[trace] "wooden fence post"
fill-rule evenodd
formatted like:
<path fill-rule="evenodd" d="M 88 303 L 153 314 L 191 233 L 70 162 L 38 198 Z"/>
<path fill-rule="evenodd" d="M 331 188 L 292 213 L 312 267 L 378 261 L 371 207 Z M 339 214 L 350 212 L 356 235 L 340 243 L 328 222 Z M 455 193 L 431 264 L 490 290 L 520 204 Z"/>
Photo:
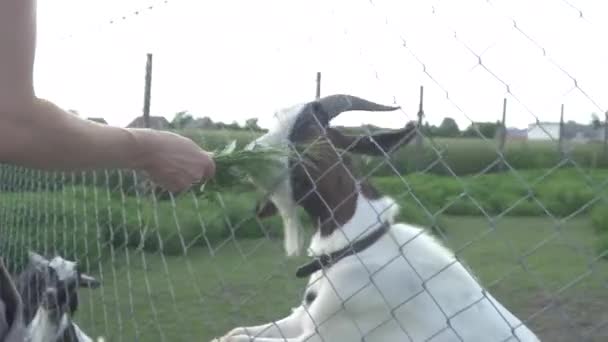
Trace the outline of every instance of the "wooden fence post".
<path fill-rule="evenodd" d="M 506 117 L 507 99 L 505 98 L 504 97 L 503 102 L 502 123 L 500 128 L 501 132 L 501 133 L 499 137 L 499 150 L 502 155 L 503 156 L 499 165 L 499 171 L 503 171 L 504 170 L 505 162 L 505 146 L 507 133 L 506 122 Z"/>
<path fill-rule="evenodd" d="M 321 93 L 321 72 L 317 72 L 316 83 L 316 99 L 320 99 Z"/>
<path fill-rule="evenodd" d="M 420 130 L 423 126 L 423 119 L 424 115 L 423 104 L 424 86 L 420 86 L 420 95 L 419 110 L 417 114 L 418 116 L 418 124 L 419 130 L 416 136 L 416 151 L 415 153 L 417 157 L 416 166 L 416 171 L 420 171 L 422 168 L 424 150 L 423 149 L 423 141 L 422 136 Z"/>
<path fill-rule="evenodd" d="M 603 147 L 603 151 L 604 157 L 608 162 L 608 111 L 606 111 L 605 114 L 604 128 Z"/>
<path fill-rule="evenodd" d="M 145 86 L 144 101 L 143 114 L 144 126 L 149 129 L 150 125 L 150 107 L 151 91 L 152 69 L 152 54 L 148 52 L 147 57 L 146 67 L 145 80 Z"/>
<path fill-rule="evenodd" d="M 559 154 L 561 159 L 560 160 L 564 158 L 563 138 L 564 132 L 564 104 L 562 104 L 561 107 L 560 121 L 559 130 L 558 151 Z"/>

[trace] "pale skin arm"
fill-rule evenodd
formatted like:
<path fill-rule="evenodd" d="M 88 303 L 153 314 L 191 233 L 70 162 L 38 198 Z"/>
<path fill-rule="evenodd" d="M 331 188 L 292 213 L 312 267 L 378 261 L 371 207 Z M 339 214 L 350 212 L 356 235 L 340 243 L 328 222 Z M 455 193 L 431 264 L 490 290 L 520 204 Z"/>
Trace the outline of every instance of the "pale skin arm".
<path fill-rule="evenodd" d="M 166 189 L 175 192 L 184 190 L 194 183 L 214 176 L 215 166 L 211 156 L 189 139 L 172 133 L 141 129 L 129 129 L 99 124 L 76 116 L 48 101 L 36 97 L 33 85 L 33 69 L 36 41 L 36 0 L 0 0 L 0 162 L 46 170 L 75 171 L 98 169 L 131 169 L 145 171 L 153 180 Z"/>

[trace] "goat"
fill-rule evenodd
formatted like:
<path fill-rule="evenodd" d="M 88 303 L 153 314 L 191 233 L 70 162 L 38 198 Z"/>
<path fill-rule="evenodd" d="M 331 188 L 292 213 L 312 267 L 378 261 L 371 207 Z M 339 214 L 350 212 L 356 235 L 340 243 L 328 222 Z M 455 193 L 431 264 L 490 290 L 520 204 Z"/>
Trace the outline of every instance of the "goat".
<path fill-rule="evenodd" d="M 17 278 L 17 286 L 24 303 L 23 317 L 28 331 L 28 341 L 33 342 L 92 342 L 93 340 L 81 331 L 78 325 L 71 320 L 78 308 L 78 296 L 77 291 L 79 287 L 90 288 L 96 288 L 100 286 L 100 282 L 93 277 L 81 272 L 77 263 L 57 256 L 49 260 L 37 253 L 29 252 L 29 263 Z"/>
<path fill-rule="evenodd" d="M 394 221 L 399 209 L 394 199 L 379 192 L 368 180 L 355 178 L 355 169 L 349 157 L 340 151 L 376 156 L 383 156 L 410 142 L 417 131 L 416 125 L 410 122 L 402 129 L 365 136 L 349 136 L 330 126 L 329 122 L 339 114 L 348 111 L 394 111 L 401 107 L 385 106 L 352 95 L 333 95 L 278 111 L 279 123 L 246 147 L 250 149 L 269 147 L 292 149 L 298 157 L 286 156 L 282 159 L 286 177 L 279 180 L 275 187 L 267 189 L 271 196 L 255 205 L 259 219 L 279 214 L 285 224 L 285 248 L 288 256 L 299 254 L 301 233 L 296 208 L 300 205 L 316 225 L 307 254 L 313 261 L 297 270 L 296 276 L 310 278 L 300 304 L 288 316 L 266 324 L 233 329 L 218 340 L 222 342 L 273 342 L 366 341 L 370 342 L 417 341 L 530 341 L 540 341 L 525 325 L 484 289 L 447 248 L 421 227 Z"/>
<path fill-rule="evenodd" d="M 22 342 L 25 340 L 26 332 L 25 326 L 23 322 L 23 303 L 11 276 L 5 266 L 1 257 L 0 259 L 0 341 L 5 342 Z"/>

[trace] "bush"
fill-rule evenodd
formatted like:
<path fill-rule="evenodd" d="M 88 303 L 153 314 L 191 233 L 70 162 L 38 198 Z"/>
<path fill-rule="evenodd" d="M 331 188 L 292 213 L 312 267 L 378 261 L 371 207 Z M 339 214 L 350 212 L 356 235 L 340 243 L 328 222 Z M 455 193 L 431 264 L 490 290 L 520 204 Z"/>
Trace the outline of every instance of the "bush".
<path fill-rule="evenodd" d="M 213 246 L 229 239 L 282 237 L 282 223 L 279 216 L 261 221 L 254 216 L 254 208 L 257 197 L 255 192 L 225 192 L 219 197 L 196 196 L 192 193 L 183 194 L 174 200 L 154 201 L 133 196 L 123 188 L 135 177 L 125 177 L 120 173 L 97 173 L 95 178 L 87 174 L 78 181 L 75 177 L 42 177 L 35 172 L 29 182 L 17 170 L 11 170 L 15 175 L 3 169 L 0 178 L 10 183 L 12 191 L 2 193 L 2 235 L 1 254 L 7 256 L 17 268 L 24 262 L 28 248 L 43 254 L 58 252 L 67 257 L 93 265 L 108 256 L 114 249 L 129 248 L 178 256 L 197 246 Z M 457 178 L 450 176 L 413 173 L 397 177 L 376 177 L 371 181 L 382 192 L 394 197 L 402 208 L 398 220 L 436 229 L 445 227 L 442 214 L 469 216 L 490 215 L 545 216 L 544 206 L 553 216 L 566 217 L 578 212 L 587 213 L 585 206 L 606 190 L 593 187 L 605 181 L 607 172 L 600 170 L 587 171 L 584 177 L 575 168 L 554 171 L 536 170 L 518 173 L 518 177 L 509 172 Z M 599 234 L 608 235 L 608 220 L 604 204 L 597 204 L 590 215 Z M 118 188 L 92 186 L 110 182 L 111 178 Z M 301 210 L 301 217 L 305 225 L 311 224 Z M 521 178 L 530 183 L 530 188 L 522 183 Z M 541 202 L 540 206 L 531 196 Z"/>
<path fill-rule="evenodd" d="M 358 163 L 366 173 L 372 172 L 376 176 L 390 176 L 395 175 L 395 170 L 400 174 L 422 171 L 437 175 L 453 175 L 464 176 L 499 171 L 500 157 L 498 153 L 498 146 L 494 140 L 485 141 L 481 139 L 467 138 L 443 138 L 425 142 L 421 150 L 417 150 L 414 144 L 406 146 L 393 153 L 387 161 L 384 157 L 368 158 L 366 163 L 357 158 Z M 534 141 L 530 142 L 526 141 L 518 142 L 507 142 L 504 154 L 505 159 L 508 165 L 517 170 L 523 170 L 546 169 L 554 167 L 560 163 L 562 156 L 558 153 L 557 144 L 553 142 Z M 608 168 L 608 157 L 602 154 L 602 144 L 590 143 L 574 145 L 567 157 L 583 168 Z"/>
<path fill-rule="evenodd" d="M 558 217 L 563 217 L 587 212 L 587 205 L 600 193 L 592 186 L 596 182 L 602 182 L 608 172 L 597 171 L 589 172 L 586 176 L 591 179 L 590 185 L 578 170 L 565 169 L 550 172 L 547 176 L 543 170 L 518 173 L 522 180 L 509 172 L 471 177 L 462 177 L 461 181 L 451 176 L 436 176 L 425 174 L 412 174 L 403 176 L 403 180 L 396 177 L 380 177 L 373 180 L 380 191 L 393 196 L 412 195 L 425 206 L 443 209 L 445 214 L 475 216 L 484 214 L 518 216 L 546 215 L 545 207 L 549 213 Z"/>
<path fill-rule="evenodd" d="M 155 202 L 150 200 L 139 202 L 129 197 L 123 202 L 112 202 L 115 211 L 124 208 L 125 214 L 124 222 L 118 222 L 108 227 L 107 238 L 118 248 L 128 247 L 142 249 L 148 252 L 160 252 L 167 255 L 178 255 L 186 253 L 188 248 L 195 246 L 202 246 L 213 245 L 226 239 L 235 238 L 258 238 L 268 236 L 278 236 L 281 227 L 279 219 L 273 219 L 260 222 L 254 217 L 254 209 L 256 197 L 254 193 L 242 193 L 238 194 L 226 193 L 216 198 L 199 198 L 195 200 L 192 196 L 182 196 L 175 200 L 175 205 L 170 201 Z"/>
<path fill-rule="evenodd" d="M 606 210 L 606 201 L 600 201 L 600 203 L 595 206 L 591 213 L 591 218 L 593 226 L 598 234 L 608 234 L 608 210 Z"/>
<path fill-rule="evenodd" d="M 276 218 L 260 223 L 254 216 L 255 193 L 223 194 L 220 201 L 202 198 L 196 200 L 190 195 L 179 196 L 175 202 L 144 200 L 114 192 L 110 194 L 95 187 L 75 187 L 69 186 L 62 191 L 9 193 L 2 194 L 2 200 L 9 204 L 2 212 L 2 219 L 5 227 L 2 232 L 6 237 L 0 247 L 4 256 L 11 260 L 12 267 L 19 269 L 27 258 L 27 249 L 45 254 L 59 253 L 66 257 L 94 264 L 110 255 L 110 245 L 115 250 L 123 248 L 131 248 L 171 255 L 182 255 L 190 247 L 217 243 L 227 238 L 257 238 L 267 236 L 279 236 L 281 232 L 280 218 Z"/>
<path fill-rule="evenodd" d="M 596 205 L 592 211 L 591 216 L 592 223 L 595 230 L 598 236 L 597 242 L 596 243 L 598 254 L 604 258 L 608 260 L 608 212 L 606 209 L 606 201 L 602 200 L 599 204 Z"/>

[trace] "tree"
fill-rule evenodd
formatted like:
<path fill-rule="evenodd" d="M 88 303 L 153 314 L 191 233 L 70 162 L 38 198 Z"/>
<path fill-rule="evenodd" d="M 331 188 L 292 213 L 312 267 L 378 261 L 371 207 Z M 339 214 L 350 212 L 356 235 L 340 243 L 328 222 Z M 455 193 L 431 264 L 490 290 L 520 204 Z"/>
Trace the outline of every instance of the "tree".
<path fill-rule="evenodd" d="M 592 113 L 591 115 L 592 117 L 591 124 L 594 129 L 599 129 L 602 125 L 601 121 L 596 113 Z"/>
<path fill-rule="evenodd" d="M 480 135 L 486 138 L 491 139 L 495 137 L 501 124 L 498 120 L 496 123 L 490 122 L 484 122 L 474 123 L 469 126 L 465 131 L 463 135 L 467 137 L 475 137 L 479 139 Z"/>
<path fill-rule="evenodd" d="M 170 124 L 171 124 L 171 127 L 175 129 L 179 129 L 183 128 L 194 120 L 193 116 L 189 113 L 186 111 L 181 111 L 177 113 L 176 113 Z"/>
<path fill-rule="evenodd" d="M 245 128 L 246 128 L 252 131 L 257 132 L 261 130 L 261 129 L 258 124 L 258 119 L 256 118 L 249 118 L 251 119 L 247 119 L 245 123 Z"/>
<path fill-rule="evenodd" d="M 434 126 L 433 126 L 431 127 L 428 122 L 428 121 L 424 123 L 420 129 L 422 135 L 427 136 L 432 136 L 432 127 L 434 128 Z"/>
<path fill-rule="evenodd" d="M 224 125 L 224 128 L 232 130 L 240 130 L 241 128 L 238 123 L 237 121 L 234 121 L 230 124 L 228 124 Z"/>
<path fill-rule="evenodd" d="M 445 117 L 447 118 L 444 118 L 440 125 L 436 130 L 435 135 L 442 137 L 455 137 L 459 135 L 460 134 L 460 130 L 455 120 L 449 117 Z"/>

